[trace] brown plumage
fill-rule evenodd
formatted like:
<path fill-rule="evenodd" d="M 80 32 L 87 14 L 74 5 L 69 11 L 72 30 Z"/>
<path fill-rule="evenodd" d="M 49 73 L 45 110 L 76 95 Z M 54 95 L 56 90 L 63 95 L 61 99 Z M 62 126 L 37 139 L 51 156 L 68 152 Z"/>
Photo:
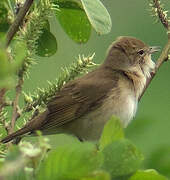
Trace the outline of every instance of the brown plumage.
<path fill-rule="evenodd" d="M 6 143 L 17 137 L 27 133 L 33 133 L 37 130 L 41 130 L 43 134 L 66 133 L 72 134 L 84 140 L 95 140 L 99 138 L 104 125 L 111 116 L 115 115 L 120 118 L 123 125 L 126 126 L 134 116 L 136 111 L 138 99 L 145 85 L 147 79 L 150 75 L 151 70 L 154 68 L 154 63 L 150 60 L 151 49 L 141 41 L 130 37 L 121 37 L 110 46 L 105 62 L 97 69 L 83 76 L 68 83 L 58 92 L 56 92 L 56 96 L 47 105 L 47 110 L 33 119 L 33 120 L 27 123 L 23 128 L 4 138 L 1 142 Z"/>

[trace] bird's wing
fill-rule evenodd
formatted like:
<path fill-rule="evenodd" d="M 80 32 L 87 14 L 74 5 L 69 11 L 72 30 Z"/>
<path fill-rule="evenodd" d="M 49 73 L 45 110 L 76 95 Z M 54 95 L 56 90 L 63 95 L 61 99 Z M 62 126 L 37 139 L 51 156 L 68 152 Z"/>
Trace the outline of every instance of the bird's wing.
<path fill-rule="evenodd" d="M 116 78 L 113 79 L 109 78 L 106 79 L 107 75 L 106 72 L 104 76 L 98 73 L 96 78 L 93 77 L 96 76 L 96 73 L 91 73 L 86 76 L 86 78 L 83 77 L 83 81 L 82 82 L 82 78 L 80 78 L 67 84 L 68 85 L 64 86 L 62 90 L 56 94 L 55 98 L 51 100 L 47 107 L 49 112 L 44 122 L 41 126 L 41 131 L 48 129 L 61 126 L 62 125 L 78 118 L 82 116 L 86 113 L 91 111 L 95 109 L 102 104 L 103 99 L 107 96 L 107 92 L 109 92 L 114 86 L 115 88 Z M 93 79 L 96 79 L 95 83 Z"/>

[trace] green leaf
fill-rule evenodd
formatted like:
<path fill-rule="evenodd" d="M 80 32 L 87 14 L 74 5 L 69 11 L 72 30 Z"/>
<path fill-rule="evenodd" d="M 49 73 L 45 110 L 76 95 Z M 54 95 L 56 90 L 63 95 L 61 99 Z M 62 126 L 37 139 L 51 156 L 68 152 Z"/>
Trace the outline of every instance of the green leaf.
<path fill-rule="evenodd" d="M 103 171 L 95 171 L 93 174 L 87 177 L 82 178 L 81 180 L 110 180 L 110 176 L 107 172 Z"/>
<path fill-rule="evenodd" d="M 104 148 L 102 152 L 104 156 L 104 162 L 102 166 L 103 169 L 110 173 L 112 178 L 118 177 L 121 176 L 125 176 L 134 172 L 138 169 L 143 159 L 143 157 L 142 155 L 130 141 L 126 139 L 122 139 L 114 142 L 108 145 Z"/>
<path fill-rule="evenodd" d="M 109 33 L 111 30 L 112 24 L 110 16 L 107 10 L 101 2 L 100 0 L 81 0 L 83 6 L 86 13 L 91 24 L 98 34 L 100 34 L 100 35 Z"/>
<path fill-rule="evenodd" d="M 78 43 L 85 43 L 89 40 L 91 33 L 91 26 L 85 12 L 84 11 L 80 6 L 79 4 L 71 1 L 63 1 L 59 3 L 60 9 L 59 13 L 58 11 L 57 13 L 57 17 L 63 29 L 71 39 Z"/>
<path fill-rule="evenodd" d="M 40 180 L 44 179 L 48 180 L 55 179 L 63 179 L 61 180 L 68 179 L 78 179 L 88 175 L 101 166 L 102 160 L 102 155 L 97 153 L 96 146 L 90 143 L 75 143 L 67 145 L 61 146 L 50 152 L 48 157 L 41 165 L 38 175 L 38 179 Z"/>
<path fill-rule="evenodd" d="M 11 52 L 12 50 L 13 56 L 14 58 L 10 61 L 7 54 L 4 43 L 1 42 L 3 42 L 3 38 L 0 38 L 1 41 L 0 46 L 0 81 L 0 87 L 5 87 L 10 88 L 14 86 L 15 81 L 15 77 L 16 73 L 21 66 L 25 57 L 27 52 L 26 49 L 26 44 L 22 41 L 23 42 L 14 41 L 11 47 Z"/>
<path fill-rule="evenodd" d="M 156 171 L 151 169 L 152 170 L 139 170 L 132 176 L 127 180 L 168 180 L 167 178 L 161 175 L 157 172 Z"/>
<path fill-rule="evenodd" d="M 57 42 L 55 37 L 48 29 L 48 24 L 47 27 L 46 26 L 43 30 L 43 32 L 37 41 L 37 50 L 36 54 L 39 56 L 44 57 L 49 57 L 55 54 L 57 50 Z"/>
<path fill-rule="evenodd" d="M 11 88 L 14 84 L 14 79 L 13 75 L 14 76 L 11 64 L 8 59 L 7 53 L 5 49 L 5 46 L 2 44 L 0 44 L 0 68 L 1 66 L 0 71 L 0 87 Z"/>
<path fill-rule="evenodd" d="M 0 32 L 7 32 L 8 29 L 10 25 L 8 21 L 8 12 L 5 6 L 5 1 L 3 1 L 1 0 L 0 5 Z"/>
<path fill-rule="evenodd" d="M 8 60 L 7 53 L 4 47 L 2 47 L 4 46 L 0 44 L 0 68 L 1 66 L 0 71 L 0 78 L 2 78 L 7 75 L 10 70 L 10 65 Z"/>
<path fill-rule="evenodd" d="M 0 78 L 0 88 L 9 88 L 7 89 L 12 88 L 15 86 L 15 76 L 13 75 L 14 76 L 10 75 L 10 76 L 7 75 L 6 77 L 2 78 Z"/>
<path fill-rule="evenodd" d="M 122 127 L 122 126 L 119 119 L 116 117 L 112 117 L 106 124 L 102 133 L 100 140 L 100 149 L 102 149 L 107 145 L 117 140 L 125 138 L 124 137 L 124 133 Z"/>

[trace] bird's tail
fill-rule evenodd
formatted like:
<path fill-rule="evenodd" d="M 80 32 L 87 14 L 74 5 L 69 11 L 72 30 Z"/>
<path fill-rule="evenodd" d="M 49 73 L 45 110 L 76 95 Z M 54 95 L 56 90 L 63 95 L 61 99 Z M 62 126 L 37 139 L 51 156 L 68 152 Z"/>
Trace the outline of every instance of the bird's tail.
<path fill-rule="evenodd" d="M 0 141 L 2 143 L 6 143 L 16 138 L 29 132 L 30 132 L 30 129 L 28 127 L 24 127 L 15 132 L 11 134 L 10 134 Z"/>
<path fill-rule="evenodd" d="M 6 143 L 14 139 L 23 135 L 27 133 L 31 133 L 35 131 L 36 130 L 40 129 L 40 128 L 42 125 L 44 121 L 45 120 L 48 113 L 48 110 L 45 111 L 26 124 L 24 127 L 15 132 L 11 134 L 10 134 L 4 138 L 5 139 L 0 140 L 1 143 Z"/>

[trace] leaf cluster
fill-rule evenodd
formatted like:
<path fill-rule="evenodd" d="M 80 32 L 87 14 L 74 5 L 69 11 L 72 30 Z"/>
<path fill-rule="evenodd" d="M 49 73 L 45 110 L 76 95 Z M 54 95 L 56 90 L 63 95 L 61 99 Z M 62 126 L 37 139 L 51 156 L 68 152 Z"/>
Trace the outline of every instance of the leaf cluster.
<path fill-rule="evenodd" d="M 32 95 L 27 95 L 29 94 L 24 93 L 24 97 L 26 105 L 24 109 L 26 112 L 38 107 L 38 106 L 42 106 L 47 104 L 51 98 L 52 98 L 55 96 L 56 92 L 60 90 L 63 86 L 63 85 L 71 80 L 75 79 L 76 77 L 80 75 L 88 72 L 90 68 L 93 68 L 98 65 L 94 63 L 93 64 L 92 60 L 94 56 L 94 53 L 92 56 L 86 57 L 81 57 L 79 56 L 78 60 L 74 62 L 68 67 L 62 68 L 62 72 L 60 76 L 56 79 L 56 82 L 48 82 L 49 86 L 46 88 L 38 88 L 38 92 Z"/>
<path fill-rule="evenodd" d="M 27 177 L 32 177 L 31 179 L 39 180 L 42 179 L 50 180 L 54 179 L 69 180 L 119 180 L 125 180 L 167 180 L 167 178 L 161 175 L 154 170 L 141 170 L 140 168 L 143 160 L 143 156 L 133 143 L 124 137 L 124 133 L 118 118 L 112 117 L 105 126 L 102 135 L 98 144 L 90 142 L 80 142 L 76 140 L 71 140 L 72 137 L 69 137 L 72 142 L 68 144 L 63 144 L 51 150 L 48 144 L 47 139 L 43 139 L 40 135 L 38 144 L 36 146 L 29 143 L 22 143 L 17 147 L 13 147 L 13 149 L 9 151 L 1 165 L 0 171 L 0 175 L 4 176 L 8 179 L 16 180 L 21 178 L 24 179 L 30 179 Z M 13 164 L 17 162 L 18 160 L 18 167 L 12 167 L 13 174 L 9 173 L 9 167 Z M 6 168 L 5 172 L 3 171 L 5 166 Z"/>

